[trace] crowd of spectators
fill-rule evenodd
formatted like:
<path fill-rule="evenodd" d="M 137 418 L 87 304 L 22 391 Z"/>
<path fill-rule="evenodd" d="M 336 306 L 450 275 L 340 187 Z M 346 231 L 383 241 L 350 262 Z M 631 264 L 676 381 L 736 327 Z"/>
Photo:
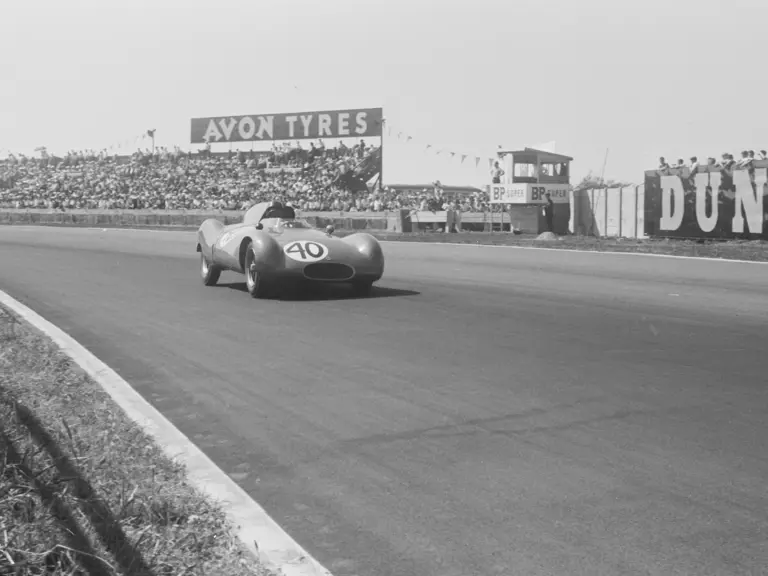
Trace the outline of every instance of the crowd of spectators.
<path fill-rule="evenodd" d="M 72 151 L 61 157 L 51 156 L 43 151 L 41 159 L 12 154 L 0 163 L 0 208 L 90 209 L 159 209 L 244 210 L 256 203 L 280 199 L 303 211 L 380 211 L 404 208 L 432 210 L 442 210 L 448 207 L 474 211 L 486 208 L 487 196 L 480 193 L 461 199 L 447 198 L 438 182 L 431 189 L 406 193 L 379 186 L 363 191 L 355 191 L 344 185 L 342 175 L 354 170 L 377 149 L 361 141 L 354 146 L 325 147 L 322 142 L 305 147 L 274 146 L 270 152 L 234 152 L 215 154 L 208 149 L 185 153 L 178 148 L 138 151 L 130 157 L 111 155 L 106 151 Z"/>
<path fill-rule="evenodd" d="M 713 157 L 709 157 L 705 165 L 706 166 L 724 170 L 730 170 L 736 167 L 749 168 L 755 160 L 768 160 L 768 151 L 764 150 L 760 150 L 758 157 L 754 150 L 745 150 L 741 152 L 741 158 L 737 161 L 731 153 L 723 153 L 719 162 Z M 667 171 L 671 169 L 688 169 L 693 175 L 701 165 L 696 156 L 692 156 L 687 165 L 682 159 L 678 159 L 677 164 L 671 165 L 666 161 L 664 157 L 659 157 L 658 171 Z"/>

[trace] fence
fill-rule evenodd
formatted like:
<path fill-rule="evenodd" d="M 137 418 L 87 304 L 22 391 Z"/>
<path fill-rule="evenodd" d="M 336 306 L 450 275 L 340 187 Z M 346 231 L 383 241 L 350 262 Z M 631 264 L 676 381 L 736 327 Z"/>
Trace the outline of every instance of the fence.
<path fill-rule="evenodd" d="M 539 232 L 541 228 L 540 208 L 533 206 L 519 206 L 504 212 L 472 212 L 399 210 L 386 212 L 304 212 L 300 215 L 316 226 L 324 227 L 330 224 L 339 230 L 370 230 L 405 233 L 452 229 L 483 232 L 497 232 L 514 230 L 530 234 Z M 242 221 L 243 212 L 231 210 L 206 210 L 76 209 L 60 209 L 8 208 L 0 207 L 0 224 L 44 224 L 57 225 L 131 227 L 156 227 L 161 226 L 192 227 L 198 226 L 207 218 L 214 217 L 223 220 L 225 224 L 234 224 Z M 567 215 L 563 213 L 560 218 L 565 234 L 568 222 Z"/>
<path fill-rule="evenodd" d="M 620 188 L 614 188 L 574 191 L 571 197 L 571 218 L 569 226 L 570 232 L 574 234 L 607 237 L 646 238 L 645 231 L 645 185 L 639 185 Z"/>
<path fill-rule="evenodd" d="M 502 212 L 495 211 L 471 212 L 401 210 L 384 212 L 304 212 L 303 216 L 319 228 L 331 224 L 339 230 L 372 230 L 402 233 L 451 229 L 455 225 L 456 230 L 486 232 L 508 232 L 512 229 L 525 234 L 538 234 L 546 229 L 546 223 L 539 205 L 510 205 Z M 645 238 L 644 185 L 630 187 L 574 192 L 569 203 L 555 205 L 554 225 L 555 233 L 636 238 Z M 0 224 L 59 224 L 97 226 L 197 226 L 207 217 L 222 218 L 226 224 L 241 222 L 241 211 L 156 210 L 14 209 L 0 207 Z"/>

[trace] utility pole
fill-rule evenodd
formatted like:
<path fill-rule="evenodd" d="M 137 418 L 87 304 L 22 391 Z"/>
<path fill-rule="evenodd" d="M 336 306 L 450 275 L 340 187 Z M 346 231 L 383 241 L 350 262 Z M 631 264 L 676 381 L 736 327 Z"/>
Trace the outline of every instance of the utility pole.
<path fill-rule="evenodd" d="M 606 168 L 609 151 L 609 148 L 607 148 L 606 151 L 600 179 L 601 186 L 604 182 L 604 176 Z"/>
<path fill-rule="evenodd" d="M 155 148 L 155 135 L 156 129 L 150 129 L 152 130 L 147 130 L 147 135 L 151 138 L 152 146 L 152 153 L 154 156 Z"/>

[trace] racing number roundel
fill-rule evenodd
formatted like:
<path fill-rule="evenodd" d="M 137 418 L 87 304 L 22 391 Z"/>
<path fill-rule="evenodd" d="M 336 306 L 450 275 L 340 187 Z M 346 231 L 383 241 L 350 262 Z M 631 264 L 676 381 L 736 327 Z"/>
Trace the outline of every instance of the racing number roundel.
<path fill-rule="evenodd" d="M 284 248 L 284 253 L 289 257 L 300 262 L 315 262 L 321 260 L 327 256 L 329 251 L 324 245 L 313 241 L 299 240 L 287 244 Z"/>

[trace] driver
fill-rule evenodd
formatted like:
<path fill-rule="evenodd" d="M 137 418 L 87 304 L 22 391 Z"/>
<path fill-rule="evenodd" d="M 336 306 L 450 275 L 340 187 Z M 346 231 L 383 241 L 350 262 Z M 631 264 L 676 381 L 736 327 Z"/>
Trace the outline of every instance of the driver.
<path fill-rule="evenodd" d="M 262 218 L 265 219 L 275 218 L 287 220 L 292 220 L 296 218 L 295 211 L 292 206 L 284 205 L 279 201 L 275 200 L 269 208 L 265 212 Z"/>
<path fill-rule="evenodd" d="M 281 202 L 275 200 L 265 211 L 262 217 L 264 219 L 277 218 L 279 211 L 281 211 L 283 207 Z"/>
<path fill-rule="evenodd" d="M 291 205 L 287 204 L 282 208 L 280 217 L 284 219 L 293 220 L 297 217 L 294 209 Z"/>

